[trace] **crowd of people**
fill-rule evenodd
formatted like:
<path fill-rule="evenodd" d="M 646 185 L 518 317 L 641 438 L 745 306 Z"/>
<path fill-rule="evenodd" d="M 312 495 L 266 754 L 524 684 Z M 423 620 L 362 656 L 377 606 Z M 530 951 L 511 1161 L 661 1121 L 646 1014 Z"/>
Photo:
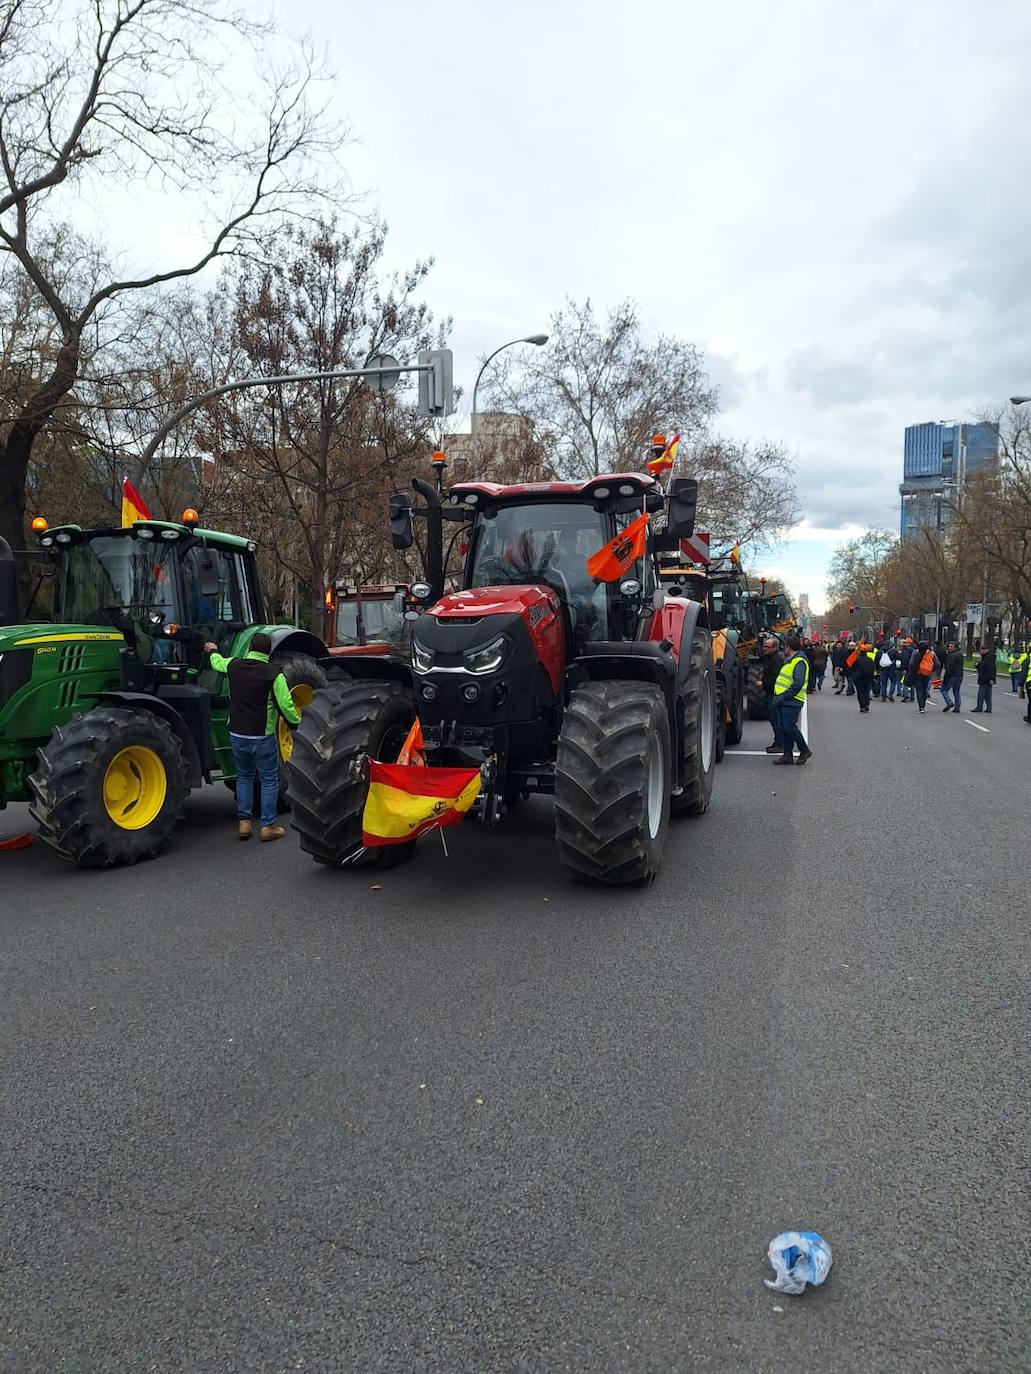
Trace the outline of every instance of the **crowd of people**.
<path fill-rule="evenodd" d="M 861 713 L 869 713 L 873 700 L 886 704 L 915 703 L 919 713 L 925 712 L 935 690 L 941 693 L 943 713 L 961 714 L 965 659 L 957 641 L 935 642 L 883 635 L 874 639 L 860 638 L 827 642 L 790 634 L 784 641 L 772 635 L 763 640 L 761 678 L 774 739 L 765 752 L 778 756 L 773 762 L 804 764 L 812 754 L 799 729 L 799 719 L 807 692 L 822 691 L 829 668 L 835 695 L 855 696 Z M 991 714 L 1000 656 L 992 642 L 977 646 L 974 658 L 977 687 L 976 704 L 969 714 Z M 1002 654 L 1013 692 L 1028 700 L 1025 722 L 1031 725 L 1031 653 L 1015 648 Z"/>

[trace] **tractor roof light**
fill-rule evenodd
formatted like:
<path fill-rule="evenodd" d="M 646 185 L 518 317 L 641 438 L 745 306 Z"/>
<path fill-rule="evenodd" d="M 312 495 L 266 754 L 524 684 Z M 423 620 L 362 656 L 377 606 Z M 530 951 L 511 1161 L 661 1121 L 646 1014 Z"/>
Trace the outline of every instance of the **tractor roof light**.
<path fill-rule="evenodd" d="M 34 533 L 40 534 L 45 533 L 48 529 L 48 521 L 43 516 L 36 516 L 31 523 L 31 528 Z"/>
<path fill-rule="evenodd" d="M 248 552 L 255 553 L 256 551 L 256 543 L 253 541 L 248 541 L 246 545 Z"/>
<path fill-rule="evenodd" d="M 64 545 L 70 544 L 72 541 L 72 535 L 63 531 L 56 534 L 55 538 L 57 543 Z"/>
<path fill-rule="evenodd" d="M 166 528 L 161 531 L 160 535 L 161 539 L 170 542 L 177 540 L 179 537 L 179 532 L 178 530 Z"/>
<path fill-rule="evenodd" d="M 41 547 L 52 547 L 54 543 L 54 537 L 47 535 L 40 540 Z"/>
<path fill-rule="evenodd" d="M 154 531 L 148 528 L 140 527 L 134 531 L 136 537 L 143 540 L 154 540 Z"/>
<path fill-rule="evenodd" d="M 437 450 L 432 453 L 431 462 L 433 466 L 438 468 L 446 466 L 448 459 L 443 451 Z"/>
<path fill-rule="evenodd" d="M 200 517 L 196 509 L 188 507 L 183 510 L 181 517 L 181 523 L 191 528 L 196 526 L 199 522 Z"/>

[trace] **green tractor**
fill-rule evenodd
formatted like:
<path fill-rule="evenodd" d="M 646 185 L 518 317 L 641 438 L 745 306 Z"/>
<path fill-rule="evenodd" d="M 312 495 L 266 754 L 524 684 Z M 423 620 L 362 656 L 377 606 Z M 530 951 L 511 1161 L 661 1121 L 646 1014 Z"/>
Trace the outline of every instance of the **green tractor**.
<path fill-rule="evenodd" d="M 166 845 L 183 814 L 188 790 L 217 779 L 232 785 L 235 770 L 228 728 L 228 681 L 207 667 L 202 644 L 214 641 L 225 656 L 244 654 L 257 631 L 268 633 L 298 708 L 303 709 L 327 679 L 317 660 L 327 656 L 323 642 L 307 631 L 267 623 L 253 541 L 197 528 L 196 512 L 186 511 L 182 523 L 146 520 L 125 528 L 47 527 L 43 520 L 33 522 L 41 552 L 53 562 L 53 623 L 18 623 L 13 555 L 0 540 L 0 805 L 28 799 L 42 839 L 64 860 L 99 869 L 151 858 Z M 285 722 L 279 733 L 283 783 L 279 804 L 285 807 L 285 765 L 294 743 Z"/>

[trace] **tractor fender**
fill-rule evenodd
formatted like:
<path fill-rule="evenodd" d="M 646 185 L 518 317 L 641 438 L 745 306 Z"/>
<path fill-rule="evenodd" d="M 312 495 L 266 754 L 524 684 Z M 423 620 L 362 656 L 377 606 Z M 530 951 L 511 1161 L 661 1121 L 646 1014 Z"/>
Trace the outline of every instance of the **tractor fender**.
<path fill-rule="evenodd" d="M 347 654 L 321 657 L 317 662 L 325 670 L 331 681 L 387 681 L 396 683 L 410 692 L 414 691 L 413 673 L 407 662 L 388 656 L 372 654 Z"/>
<path fill-rule="evenodd" d="M 270 626 L 264 628 L 272 642 L 272 655 L 286 652 L 304 654 L 319 661 L 326 657 L 328 652 L 327 646 L 314 634 L 306 630 L 288 626 Z"/>
<path fill-rule="evenodd" d="M 653 641 L 666 642 L 677 647 L 677 689 L 685 682 L 690 672 L 692 638 L 697 627 L 702 626 L 709 632 L 709 619 L 707 609 L 702 603 L 684 598 L 668 597 L 660 609 L 656 611 L 649 632 L 649 639 Z"/>
<path fill-rule="evenodd" d="M 202 765 L 196 743 L 182 715 L 166 701 L 150 694 L 127 691 L 105 691 L 94 695 L 93 700 L 134 709 L 148 710 L 164 719 L 173 730 L 181 743 L 186 764 L 187 782 L 190 788 L 200 787 L 203 781 Z"/>
<path fill-rule="evenodd" d="M 572 690 L 586 681 L 615 679 L 650 682 L 660 687 L 665 697 L 672 732 L 676 727 L 677 665 L 669 646 L 653 640 L 633 641 L 597 641 L 584 644 L 581 654 L 565 671 L 565 697 L 567 701 Z"/>

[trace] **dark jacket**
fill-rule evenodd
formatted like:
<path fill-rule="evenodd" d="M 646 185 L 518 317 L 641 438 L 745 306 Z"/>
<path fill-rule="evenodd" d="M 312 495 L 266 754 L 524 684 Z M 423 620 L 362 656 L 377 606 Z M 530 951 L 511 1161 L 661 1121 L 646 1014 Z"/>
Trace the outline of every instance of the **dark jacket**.
<path fill-rule="evenodd" d="M 836 643 L 831 652 L 831 662 L 834 669 L 839 669 L 843 668 L 846 655 L 846 650 L 843 642 Z"/>
<path fill-rule="evenodd" d="M 942 676 L 944 680 L 962 677 L 964 668 L 964 659 L 961 651 L 957 650 L 947 654 L 944 659 Z"/>
<path fill-rule="evenodd" d="M 772 694 L 778 674 L 785 661 L 783 653 L 778 651 L 767 657 L 763 656 L 761 670 L 761 679 L 763 690 L 768 694 Z"/>
<path fill-rule="evenodd" d="M 977 665 L 977 680 L 979 685 L 986 685 L 995 683 L 997 679 L 997 671 L 995 650 L 990 650 L 982 653 Z"/>
<path fill-rule="evenodd" d="M 853 678 L 861 681 L 873 679 L 874 671 L 878 651 L 871 647 L 860 648 L 856 662 L 852 670 Z"/>
<path fill-rule="evenodd" d="M 824 673 L 826 669 L 828 656 L 825 645 L 812 645 L 810 655 L 810 661 L 814 671 L 818 675 Z"/>
<path fill-rule="evenodd" d="M 258 737 L 275 734 L 280 715 L 294 726 L 300 719 L 281 668 L 278 664 L 270 663 L 267 655 L 252 651 L 243 658 L 226 658 L 217 653 L 211 653 L 209 662 L 213 670 L 228 675 L 230 692 L 229 728 L 231 733 L 243 736 Z"/>

